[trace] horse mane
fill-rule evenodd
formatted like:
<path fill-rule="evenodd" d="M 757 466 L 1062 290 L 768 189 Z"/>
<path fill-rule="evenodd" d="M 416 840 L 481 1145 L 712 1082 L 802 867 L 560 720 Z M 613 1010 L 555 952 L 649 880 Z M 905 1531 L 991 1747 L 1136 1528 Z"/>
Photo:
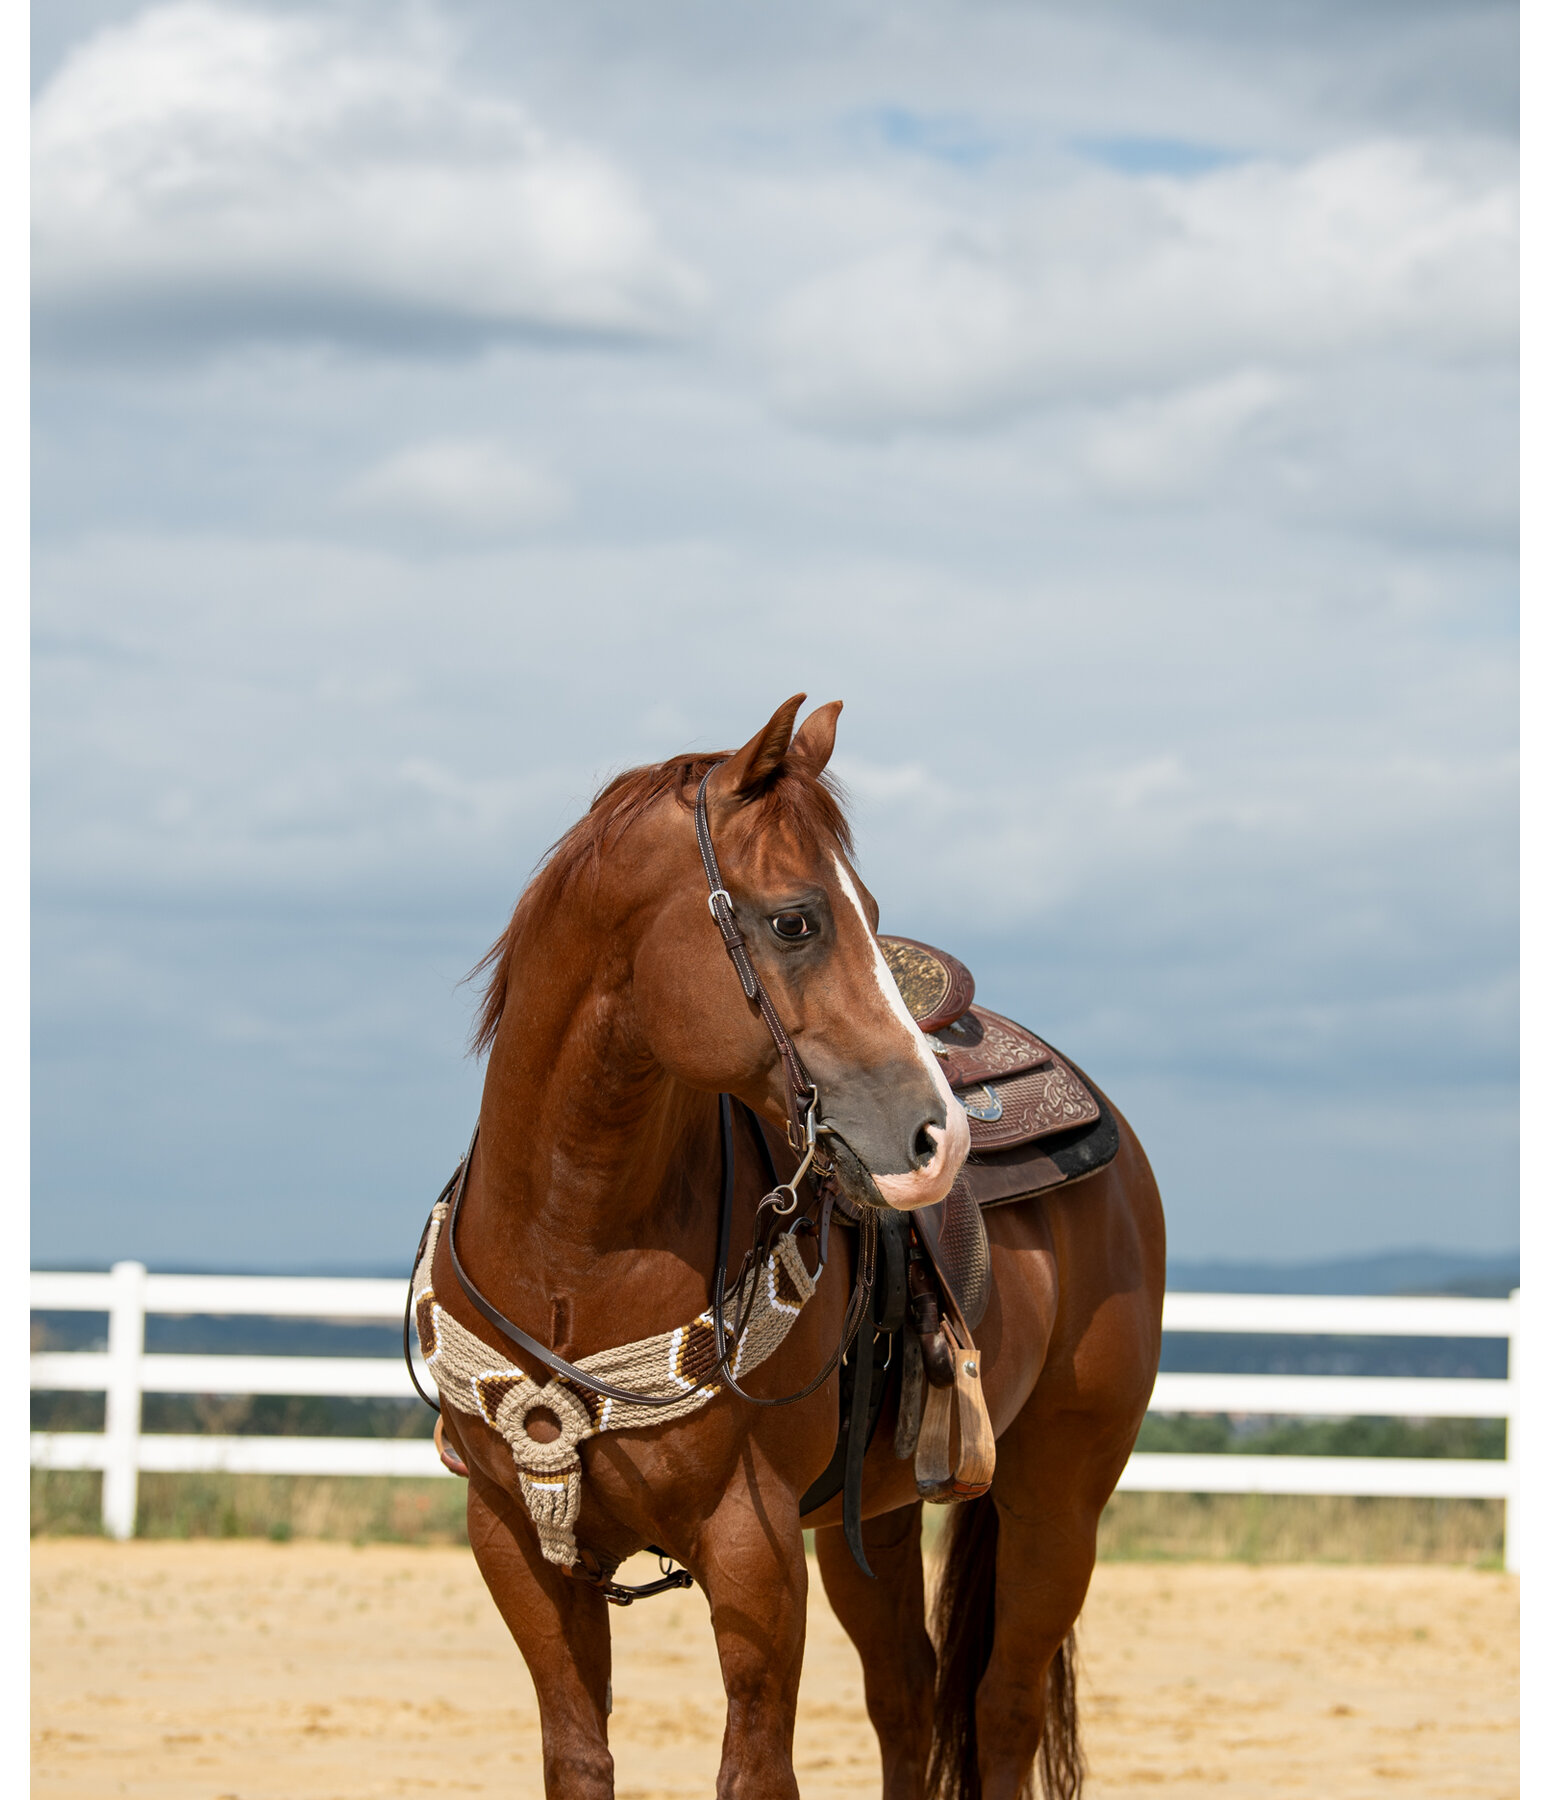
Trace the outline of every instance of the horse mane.
<path fill-rule="evenodd" d="M 470 1047 L 476 1055 L 491 1048 L 504 1011 L 516 955 L 528 928 L 584 873 L 597 874 L 604 856 L 664 795 L 671 795 L 684 810 L 691 810 L 700 781 L 710 769 L 733 752 L 680 756 L 619 773 L 596 794 L 587 813 L 546 851 L 517 903 L 508 924 L 466 979 L 487 976 Z M 756 802 L 768 824 L 785 827 L 800 841 L 815 848 L 836 841 L 849 856 L 854 848 L 840 784 L 825 771 L 814 772 L 806 760 L 794 754 L 780 764 Z"/>

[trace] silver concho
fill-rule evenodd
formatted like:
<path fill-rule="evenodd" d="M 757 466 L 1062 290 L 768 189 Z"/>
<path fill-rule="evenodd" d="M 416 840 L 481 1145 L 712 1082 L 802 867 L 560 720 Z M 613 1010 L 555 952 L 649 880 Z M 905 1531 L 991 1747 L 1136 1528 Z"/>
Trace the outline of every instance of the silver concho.
<path fill-rule="evenodd" d="M 960 1092 L 957 1096 L 969 1117 L 984 1123 L 995 1123 L 1003 1117 L 1003 1106 L 995 1088 L 988 1082 Z"/>

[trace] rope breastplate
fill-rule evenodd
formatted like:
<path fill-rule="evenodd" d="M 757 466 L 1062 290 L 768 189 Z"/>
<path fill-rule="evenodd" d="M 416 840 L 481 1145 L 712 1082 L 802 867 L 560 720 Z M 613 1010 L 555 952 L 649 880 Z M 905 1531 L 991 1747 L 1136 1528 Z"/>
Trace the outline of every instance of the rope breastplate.
<path fill-rule="evenodd" d="M 570 1569 L 578 1560 L 575 1526 L 581 1495 L 580 1443 L 603 1431 L 646 1427 L 689 1415 L 723 1391 L 721 1382 L 707 1379 L 718 1367 L 717 1336 L 710 1308 L 680 1327 L 580 1359 L 573 1367 L 591 1379 L 664 1397 L 681 1390 L 681 1400 L 648 1406 L 594 1392 L 557 1375 L 541 1383 L 501 1356 L 440 1306 L 432 1281 L 433 1260 L 451 1202 L 441 1199 L 434 1208 L 411 1284 L 411 1300 L 421 1351 L 444 1405 L 496 1428 L 509 1447 L 518 1472 L 523 1499 L 534 1522 L 545 1560 Z M 747 1304 L 746 1325 L 726 1366 L 735 1380 L 757 1367 L 778 1349 L 816 1289 L 818 1274 L 809 1274 L 792 1232 L 773 1239 L 768 1259 L 746 1270 L 743 1281 L 755 1284 L 751 1295 L 735 1289 L 735 1299 Z M 528 1422 L 540 1411 L 559 1426 L 558 1435 L 542 1441 L 532 1435 Z"/>

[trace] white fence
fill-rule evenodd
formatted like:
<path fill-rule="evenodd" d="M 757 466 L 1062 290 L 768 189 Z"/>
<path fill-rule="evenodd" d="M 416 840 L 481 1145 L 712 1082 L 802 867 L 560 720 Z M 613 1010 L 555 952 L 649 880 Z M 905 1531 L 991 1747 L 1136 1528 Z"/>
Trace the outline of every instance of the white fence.
<path fill-rule="evenodd" d="M 31 1388 L 106 1393 L 105 1429 L 100 1433 L 33 1433 L 30 1452 L 34 1468 L 101 1470 L 103 1527 L 114 1537 L 133 1535 L 140 1470 L 288 1474 L 439 1476 L 446 1473 L 428 1439 L 141 1434 L 141 1397 L 144 1393 L 313 1395 L 404 1398 L 412 1392 L 401 1359 L 145 1353 L 146 1314 L 283 1316 L 358 1322 L 399 1322 L 406 1288 L 401 1280 L 157 1275 L 135 1262 L 120 1262 L 108 1274 L 33 1272 L 30 1297 L 33 1310 L 107 1312 L 109 1324 L 106 1352 L 41 1352 L 31 1358 Z M 1266 1456 L 1235 1454 L 1136 1453 L 1119 1482 L 1128 1490 L 1501 1498 L 1506 1502 L 1505 1562 L 1513 1570 L 1520 1560 L 1513 1361 L 1519 1299 L 1167 1294 L 1163 1329 L 1196 1333 L 1505 1338 L 1509 1347 L 1506 1380 L 1483 1379 L 1164 1373 L 1158 1376 L 1151 1408 L 1158 1413 L 1499 1418 L 1507 1421 L 1507 1460 Z"/>

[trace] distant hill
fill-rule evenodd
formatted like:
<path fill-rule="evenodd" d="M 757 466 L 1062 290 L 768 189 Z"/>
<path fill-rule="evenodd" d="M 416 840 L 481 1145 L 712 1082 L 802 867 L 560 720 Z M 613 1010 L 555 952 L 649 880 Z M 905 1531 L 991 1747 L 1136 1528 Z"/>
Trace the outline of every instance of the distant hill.
<path fill-rule="evenodd" d="M 1303 1294 L 1437 1294 L 1493 1297 L 1507 1295 L 1519 1282 L 1519 1257 L 1516 1251 L 1476 1254 L 1417 1248 L 1380 1252 L 1359 1257 L 1300 1262 L 1265 1262 L 1169 1259 L 1168 1287 L 1176 1291 Z"/>
<path fill-rule="evenodd" d="M 1516 1250 L 1485 1253 L 1409 1248 L 1372 1253 L 1365 1256 L 1301 1262 L 1169 1259 L 1168 1286 L 1177 1291 L 1332 1294 L 1433 1294 L 1505 1296 L 1519 1283 L 1519 1256 Z M 263 1269 L 213 1268 L 208 1265 L 155 1263 L 156 1272 L 324 1275 L 337 1276 L 391 1276 L 407 1280 L 407 1257 L 403 1266 L 388 1264 L 344 1266 L 332 1263 Z M 65 1266 L 82 1270 L 106 1268 L 106 1263 L 82 1257 Z"/>

